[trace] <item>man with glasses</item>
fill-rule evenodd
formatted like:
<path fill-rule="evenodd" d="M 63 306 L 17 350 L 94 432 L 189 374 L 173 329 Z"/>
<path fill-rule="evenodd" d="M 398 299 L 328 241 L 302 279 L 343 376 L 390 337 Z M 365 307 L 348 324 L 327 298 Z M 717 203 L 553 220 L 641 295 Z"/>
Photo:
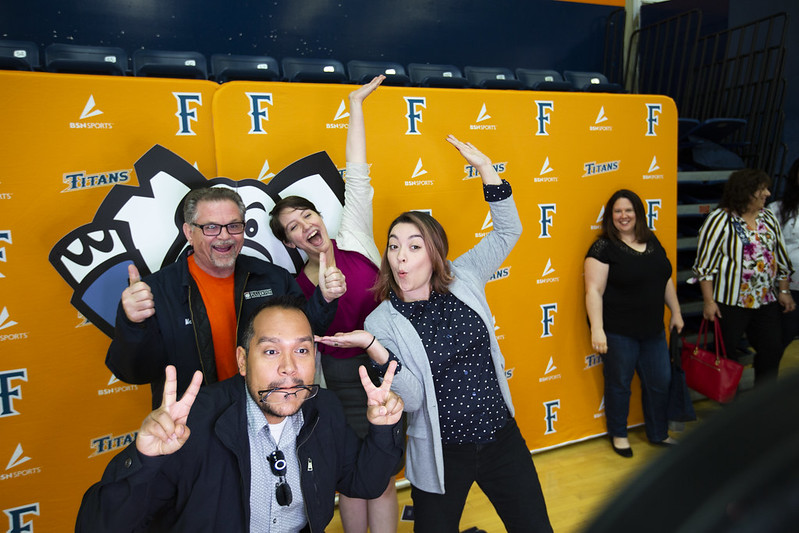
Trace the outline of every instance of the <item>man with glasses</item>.
<path fill-rule="evenodd" d="M 164 368 L 170 364 L 176 367 L 178 376 L 177 391 L 181 395 L 185 391 L 195 370 L 202 370 L 205 385 L 223 380 L 237 373 L 235 352 L 241 330 L 256 307 L 271 297 L 284 294 L 303 294 L 293 276 L 283 268 L 240 253 L 244 243 L 245 207 L 239 195 L 227 187 L 193 189 L 185 198 L 183 231 L 189 246 L 176 262 L 167 266 L 142 281 L 136 266 L 129 265 L 129 286 L 123 291 L 117 314 L 114 339 L 108 349 L 106 364 L 116 377 L 128 383 L 151 384 L 153 409 L 158 406 L 163 392 Z M 347 290 L 343 274 L 335 267 L 320 269 L 319 286 L 307 304 L 307 312 L 315 332 L 323 333 L 334 317 L 337 299 Z"/>
<path fill-rule="evenodd" d="M 335 492 L 358 498 L 373 498 L 382 493 L 401 455 L 403 444 L 399 421 L 405 404 L 390 389 L 397 363 L 392 362 L 380 388 L 371 383 L 364 367 L 360 368 L 361 381 L 367 395 L 369 432 L 362 442 L 346 422 L 341 404 L 333 393 L 314 384 L 315 360 L 314 337 L 300 298 L 280 296 L 267 301 L 252 317 L 237 352 L 238 375 L 200 391 L 202 376 L 196 371 L 183 397 L 177 402 L 177 377 L 172 366 L 166 367 L 166 383 L 160 407 L 146 417 L 133 443 L 111 460 L 100 482 L 92 486 L 84 496 L 77 519 L 76 532 L 174 531 L 243 532 L 321 532 L 333 517 Z"/>

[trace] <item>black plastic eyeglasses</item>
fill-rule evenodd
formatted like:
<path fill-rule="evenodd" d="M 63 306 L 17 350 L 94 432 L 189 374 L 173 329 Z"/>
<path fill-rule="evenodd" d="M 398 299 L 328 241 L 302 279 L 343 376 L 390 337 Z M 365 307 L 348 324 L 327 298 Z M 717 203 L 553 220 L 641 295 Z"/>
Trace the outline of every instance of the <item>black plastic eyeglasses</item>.
<path fill-rule="evenodd" d="M 201 229 L 202 233 L 206 236 L 216 236 L 220 235 L 223 228 L 225 228 L 230 235 L 234 235 L 243 233 L 246 224 L 243 222 L 234 222 L 227 224 L 217 224 L 213 223 L 205 224 L 200 224 L 192 223 L 192 225 Z"/>
<path fill-rule="evenodd" d="M 316 396 L 319 390 L 320 386 L 316 384 L 310 385 L 262 390 L 257 391 L 261 403 L 281 403 L 287 401 L 292 397 L 304 401 L 312 398 Z"/>
<path fill-rule="evenodd" d="M 280 479 L 275 486 L 275 494 L 277 502 L 280 506 L 287 506 L 291 504 L 292 500 L 292 491 L 286 480 L 287 463 L 284 456 L 283 452 L 277 449 L 268 456 L 268 459 L 272 473 Z"/>

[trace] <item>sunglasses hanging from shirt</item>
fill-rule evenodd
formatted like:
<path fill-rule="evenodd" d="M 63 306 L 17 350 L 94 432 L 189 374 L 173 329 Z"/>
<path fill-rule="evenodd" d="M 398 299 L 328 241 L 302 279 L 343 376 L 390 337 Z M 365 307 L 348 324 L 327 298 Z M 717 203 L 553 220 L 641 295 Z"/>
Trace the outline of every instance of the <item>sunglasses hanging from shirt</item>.
<path fill-rule="evenodd" d="M 279 478 L 275 486 L 275 494 L 277 502 L 280 506 L 289 506 L 292 501 L 292 491 L 286 480 L 287 464 L 283 452 L 277 449 L 269 455 L 268 459 L 272 473 Z"/>

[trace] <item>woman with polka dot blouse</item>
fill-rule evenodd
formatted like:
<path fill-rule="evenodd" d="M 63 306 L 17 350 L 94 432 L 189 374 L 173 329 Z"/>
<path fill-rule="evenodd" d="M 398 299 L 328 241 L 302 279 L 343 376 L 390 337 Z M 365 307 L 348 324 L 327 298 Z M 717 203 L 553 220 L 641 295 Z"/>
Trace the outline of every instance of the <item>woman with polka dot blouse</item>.
<path fill-rule="evenodd" d="M 447 260 L 448 244 L 445 231 L 435 219 L 422 212 L 405 212 L 391 223 L 375 292 L 382 303 L 366 318 L 365 329 L 316 339 L 324 343 L 363 347 L 375 364 L 385 368 L 392 359 L 401 364 L 391 388 L 403 397 L 408 414 L 406 476 L 412 486 L 415 532 L 456 533 L 470 487 L 476 481 L 495 507 L 508 532 L 551 532 L 546 506 L 530 452 L 516 423 L 502 356 L 493 329 L 493 319 L 485 295 L 485 284 L 506 258 L 520 236 L 522 228 L 509 183 L 500 179 L 490 160 L 472 145 L 449 135 L 448 140 L 480 174 L 493 221 L 493 229 L 475 247 L 451 262 Z"/>

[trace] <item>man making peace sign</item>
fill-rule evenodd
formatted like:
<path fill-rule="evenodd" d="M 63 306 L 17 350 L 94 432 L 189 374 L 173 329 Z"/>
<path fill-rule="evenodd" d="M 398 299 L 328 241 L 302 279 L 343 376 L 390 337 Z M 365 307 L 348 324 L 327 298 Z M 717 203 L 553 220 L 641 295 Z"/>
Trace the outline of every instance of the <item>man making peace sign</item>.
<path fill-rule="evenodd" d="M 271 299 L 253 314 L 237 355 L 239 375 L 200 390 L 201 376 L 197 371 L 183 397 L 178 402 L 176 369 L 167 366 L 162 405 L 146 417 L 133 444 L 112 459 L 100 482 L 91 487 L 85 495 L 77 519 L 76 531 L 260 531 L 323 531 L 333 516 L 335 491 L 357 498 L 372 498 L 381 494 L 403 451 L 399 422 L 404 405 L 400 397 L 390 391 L 394 368 L 387 372 L 382 386 L 375 388 L 361 367 L 361 380 L 367 393 L 370 433 L 361 442 L 346 423 L 340 404 L 333 394 L 313 384 L 315 365 L 314 335 L 303 309 L 305 300 L 283 295 Z"/>

